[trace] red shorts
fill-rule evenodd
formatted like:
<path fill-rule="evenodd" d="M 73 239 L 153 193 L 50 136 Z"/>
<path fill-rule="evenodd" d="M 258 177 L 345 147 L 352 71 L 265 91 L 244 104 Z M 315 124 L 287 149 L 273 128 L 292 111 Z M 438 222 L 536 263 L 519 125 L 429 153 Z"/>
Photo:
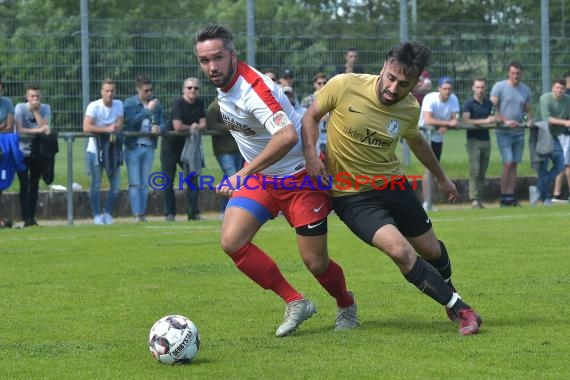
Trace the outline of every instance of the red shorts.
<path fill-rule="evenodd" d="M 292 227 L 299 227 L 325 219 L 332 209 L 329 191 L 319 188 L 316 181 L 308 176 L 304 170 L 289 177 L 271 177 L 258 174 L 248 177 L 247 182 L 232 194 L 232 199 L 241 197 L 250 199 L 258 203 L 269 211 L 274 219 L 281 211 Z"/>

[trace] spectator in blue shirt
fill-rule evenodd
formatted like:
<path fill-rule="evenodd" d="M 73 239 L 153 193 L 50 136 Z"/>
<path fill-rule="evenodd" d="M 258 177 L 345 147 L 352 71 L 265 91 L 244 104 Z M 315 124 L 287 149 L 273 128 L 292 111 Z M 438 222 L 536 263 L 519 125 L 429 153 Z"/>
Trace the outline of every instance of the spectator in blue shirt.
<path fill-rule="evenodd" d="M 124 130 L 128 132 L 141 132 L 152 133 L 152 136 L 129 136 L 125 138 L 125 159 L 128 177 L 128 192 L 130 200 L 132 213 L 136 222 L 146 221 L 146 215 L 149 189 L 148 181 L 153 165 L 155 150 L 157 146 L 158 134 L 165 129 L 163 109 L 158 99 L 153 96 L 153 83 L 147 76 L 138 76 L 135 81 L 137 95 L 128 98 L 124 103 L 125 121 Z"/>

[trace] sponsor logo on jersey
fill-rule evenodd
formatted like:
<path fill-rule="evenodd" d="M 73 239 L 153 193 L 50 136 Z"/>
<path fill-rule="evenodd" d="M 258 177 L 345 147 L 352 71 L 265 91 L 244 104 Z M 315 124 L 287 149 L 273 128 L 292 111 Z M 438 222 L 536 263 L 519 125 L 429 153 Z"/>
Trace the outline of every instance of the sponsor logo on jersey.
<path fill-rule="evenodd" d="M 385 138 L 381 138 L 384 137 L 376 131 L 371 130 L 366 127 L 366 134 L 361 133 L 360 131 L 356 130 L 351 127 L 344 127 L 343 132 L 361 143 L 365 143 L 370 146 L 383 147 L 387 148 L 392 146 L 396 140 Z"/>
<path fill-rule="evenodd" d="M 232 118 L 226 114 L 222 113 L 222 118 L 228 129 L 228 130 L 236 132 L 241 133 L 246 136 L 252 136 L 256 134 L 254 130 L 244 124 L 242 124 Z"/>

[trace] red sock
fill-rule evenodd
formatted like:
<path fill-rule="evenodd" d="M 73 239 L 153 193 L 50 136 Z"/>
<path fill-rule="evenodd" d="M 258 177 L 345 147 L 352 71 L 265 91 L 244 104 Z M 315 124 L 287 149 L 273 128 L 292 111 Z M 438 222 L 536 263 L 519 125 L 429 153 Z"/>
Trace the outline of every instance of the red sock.
<path fill-rule="evenodd" d="M 345 279 L 342 268 L 337 263 L 332 260 L 329 260 L 329 265 L 325 271 L 319 275 L 315 276 L 322 287 L 326 289 L 329 294 L 336 299 L 337 305 L 338 307 L 345 308 L 351 306 L 354 302 L 353 298 L 347 293 Z"/>
<path fill-rule="evenodd" d="M 264 289 L 270 289 L 278 295 L 287 303 L 301 299 L 304 297 L 293 288 L 283 276 L 275 263 L 266 253 L 250 242 L 240 249 L 232 254 L 231 257 L 237 268 Z"/>

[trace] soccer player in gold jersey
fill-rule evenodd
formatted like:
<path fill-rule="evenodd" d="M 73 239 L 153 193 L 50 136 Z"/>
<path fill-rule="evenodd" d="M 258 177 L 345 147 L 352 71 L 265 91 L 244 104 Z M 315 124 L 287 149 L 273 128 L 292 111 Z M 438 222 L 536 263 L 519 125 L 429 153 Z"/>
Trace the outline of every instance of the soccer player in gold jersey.
<path fill-rule="evenodd" d="M 426 46 L 416 41 L 400 43 L 389 51 L 379 75 L 355 74 L 341 74 L 334 77 L 316 94 L 316 99 L 302 119 L 302 137 L 308 175 L 323 176 L 332 180 L 331 189 L 334 209 L 341 219 L 359 238 L 388 255 L 398 267 L 405 278 L 423 292 L 445 307 L 448 317 L 459 324 L 460 335 L 476 334 L 482 322 L 481 318 L 458 294 L 451 281 L 451 263 L 444 243 L 437 239 L 430 220 L 405 177 L 396 154 L 397 143 L 402 137 L 406 139 L 413 153 L 426 168 L 431 171 L 441 190 L 451 202 L 459 197 L 455 185 L 445 174 L 428 144 L 419 132 L 418 123 L 420 109 L 417 100 L 411 93 L 429 60 L 431 53 Z M 318 121 L 329 112 L 329 117 L 326 162 L 322 162 L 315 147 L 318 137 Z"/>

